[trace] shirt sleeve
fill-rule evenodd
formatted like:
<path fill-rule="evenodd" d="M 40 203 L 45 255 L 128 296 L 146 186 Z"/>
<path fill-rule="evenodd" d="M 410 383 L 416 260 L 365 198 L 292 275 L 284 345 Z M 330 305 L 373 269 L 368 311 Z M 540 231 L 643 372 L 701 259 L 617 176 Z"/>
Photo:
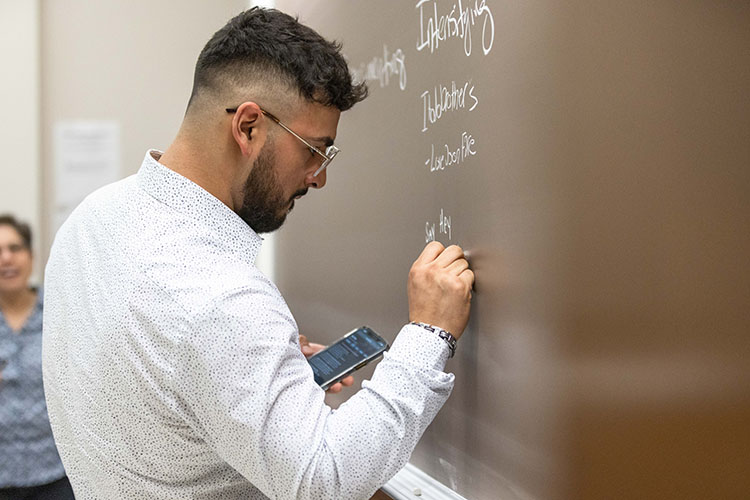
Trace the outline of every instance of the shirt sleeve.
<path fill-rule="evenodd" d="M 362 389 L 334 411 L 324 403 L 324 391 L 314 382 L 313 373 L 299 347 L 297 325 L 277 290 L 241 289 L 224 294 L 194 321 L 194 331 L 181 342 L 177 351 L 175 386 L 195 416 L 195 428 L 218 455 L 270 498 L 285 499 L 341 498 L 346 499 L 368 498 L 406 464 L 421 435 L 448 397 L 453 387 L 454 375 L 442 372 L 450 351 L 444 341 L 416 326 L 406 325 L 377 367 L 371 380 L 363 382 Z"/>

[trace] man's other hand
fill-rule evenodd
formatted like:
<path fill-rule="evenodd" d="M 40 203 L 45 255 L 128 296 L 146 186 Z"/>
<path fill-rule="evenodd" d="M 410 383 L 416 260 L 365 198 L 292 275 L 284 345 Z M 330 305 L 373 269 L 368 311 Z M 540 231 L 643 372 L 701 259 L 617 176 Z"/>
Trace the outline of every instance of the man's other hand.
<path fill-rule="evenodd" d="M 304 356 L 308 358 L 326 347 L 323 345 L 309 342 L 306 336 L 300 334 L 299 338 L 301 350 Z M 354 376 L 348 376 L 337 383 L 330 386 L 327 392 L 332 393 L 337 393 L 342 391 L 344 387 L 353 385 L 354 381 Z"/>

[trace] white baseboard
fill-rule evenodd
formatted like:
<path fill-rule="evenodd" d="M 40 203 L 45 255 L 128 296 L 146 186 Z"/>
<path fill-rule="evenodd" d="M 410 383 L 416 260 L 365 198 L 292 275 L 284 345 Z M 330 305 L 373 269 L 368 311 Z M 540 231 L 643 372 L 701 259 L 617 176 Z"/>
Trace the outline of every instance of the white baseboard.
<path fill-rule="evenodd" d="M 382 489 L 395 500 L 466 500 L 465 498 L 423 472 L 418 468 L 408 463 L 404 468 L 393 477 Z"/>

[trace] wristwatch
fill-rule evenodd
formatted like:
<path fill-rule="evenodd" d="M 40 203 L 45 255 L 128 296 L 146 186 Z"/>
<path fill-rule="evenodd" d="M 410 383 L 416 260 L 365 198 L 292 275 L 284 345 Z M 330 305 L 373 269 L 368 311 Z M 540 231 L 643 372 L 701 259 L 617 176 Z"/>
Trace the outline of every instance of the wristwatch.
<path fill-rule="evenodd" d="M 438 335 L 442 339 L 447 343 L 451 353 L 450 355 L 451 359 L 455 355 L 457 340 L 451 333 L 445 330 L 435 326 L 424 323 L 418 322 L 410 322 L 410 324 L 420 327 Z"/>

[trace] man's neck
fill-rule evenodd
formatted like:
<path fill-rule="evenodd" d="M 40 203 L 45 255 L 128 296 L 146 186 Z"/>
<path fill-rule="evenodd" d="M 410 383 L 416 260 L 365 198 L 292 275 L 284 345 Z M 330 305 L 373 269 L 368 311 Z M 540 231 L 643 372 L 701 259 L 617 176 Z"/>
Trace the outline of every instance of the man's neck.
<path fill-rule="evenodd" d="M 167 149 L 158 160 L 158 162 L 194 182 L 228 206 L 230 209 L 234 209 L 231 194 L 231 184 L 226 180 L 225 163 L 216 159 L 220 156 L 213 148 L 204 147 L 200 144 L 193 142 L 178 135 L 175 140 Z"/>

